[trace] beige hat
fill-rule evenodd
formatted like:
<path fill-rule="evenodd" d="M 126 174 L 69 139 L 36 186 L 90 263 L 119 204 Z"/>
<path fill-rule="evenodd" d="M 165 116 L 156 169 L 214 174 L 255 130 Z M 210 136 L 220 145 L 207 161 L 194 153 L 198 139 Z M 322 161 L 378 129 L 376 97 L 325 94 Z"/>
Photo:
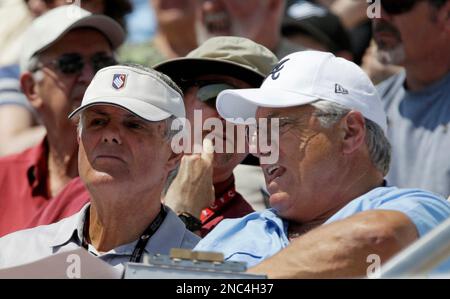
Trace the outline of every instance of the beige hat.
<path fill-rule="evenodd" d="M 111 44 L 112 48 L 115 49 L 121 45 L 125 38 L 125 33 L 121 26 L 114 20 L 108 16 L 92 14 L 76 5 L 64 5 L 51 10 L 35 19 L 27 30 L 25 34 L 26 43 L 21 53 L 20 62 L 21 71 L 27 70 L 31 59 L 34 55 L 48 48 L 70 31 L 76 28 L 88 27 L 96 29 L 105 35 Z"/>
<path fill-rule="evenodd" d="M 278 62 L 277 58 L 269 49 L 246 38 L 230 36 L 221 36 L 209 39 L 196 49 L 190 52 L 186 57 L 169 60 L 161 63 L 154 66 L 155 69 L 171 77 L 179 86 L 183 88 L 183 81 L 188 80 L 200 75 L 206 75 L 210 74 L 230 76 L 244 81 L 255 87 L 259 87 L 264 79 Z"/>
<path fill-rule="evenodd" d="M 131 66 L 116 65 L 104 68 L 98 71 L 88 87 L 85 93 L 80 107 L 73 111 L 69 116 L 70 119 L 86 108 L 96 105 L 110 105 L 119 107 L 129 111 L 142 118 L 149 121 L 160 121 L 168 118 L 173 115 L 179 118 L 185 118 L 185 110 L 182 95 L 169 85 L 155 73 Z"/>

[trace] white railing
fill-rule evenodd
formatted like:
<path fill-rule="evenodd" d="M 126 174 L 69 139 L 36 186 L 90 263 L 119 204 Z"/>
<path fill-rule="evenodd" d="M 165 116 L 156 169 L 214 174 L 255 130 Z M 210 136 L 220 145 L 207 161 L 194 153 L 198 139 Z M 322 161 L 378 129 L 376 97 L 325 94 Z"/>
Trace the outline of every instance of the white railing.
<path fill-rule="evenodd" d="M 381 268 L 381 278 L 423 277 L 429 277 L 428 273 L 450 257 L 450 219 L 448 219 L 423 237 L 418 240 L 395 256 Z M 450 277 L 450 271 L 445 277 Z"/>

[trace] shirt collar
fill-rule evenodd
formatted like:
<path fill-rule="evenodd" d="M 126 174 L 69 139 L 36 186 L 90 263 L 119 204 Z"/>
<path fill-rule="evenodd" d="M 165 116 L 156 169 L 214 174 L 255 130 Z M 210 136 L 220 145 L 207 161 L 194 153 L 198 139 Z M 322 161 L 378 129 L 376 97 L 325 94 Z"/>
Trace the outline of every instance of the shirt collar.
<path fill-rule="evenodd" d="M 445 92 L 446 88 L 446 86 L 448 86 L 450 82 L 450 72 L 449 72 L 441 78 L 438 80 L 428 85 L 422 89 L 418 91 L 412 91 L 408 89 L 406 81 L 406 71 L 403 71 L 402 77 L 403 79 L 403 87 L 405 91 L 406 94 L 413 98 L 417 98 L 422 101 L 423 101 L 424 98 L 429 97 L 434 94 L 438 91 Z M 434 100 L 433 96 L 431 99 Z"/>
<path fill-rule="evenodd" d="M 153 254 L 164 252 L 169 252 L 171 248 L 178 248 L 182 247 L 183 242 L 186 231 L 184 223 L 180 219 L 170 208 L 166 207 L 167 215 L 159 228 L 149 240 L 147 244 L 145 249 L 146 253 Z M 129 252 L 132 253 L 137 242 L 137 240 L 130 244 Z"/>
<path fill-rule="evenodd" d="M 171 248 L 177 248 L 182 247 L 183 237 L 184 239 L 185 228 L 184 224 L 172 210 L 166 206 L 165 207 L 167 214 L 164 220 L 161 225 L 158 229 L 152 236 L 149 240 L 144 250 L 147 254 L 154 254 L 162 252 L 169 252 Z M 132 254 L 137 244 L 138 240 L 125 244 L 118 246 L 105 254 L 129 255 L 133 255 Z"/>
<path fill-rule="evenodd" d="M 234 175 L 232 175 L 226 180 L 222 182 L 215 184 L 214 185 L 215 193 L 215 197 L 216 199 L 221 197 L 229 190 L 235 186 L 235 180 Z"/>
<path fill-rule="evenodd" d="M 166 207 L 167 215 L 159 228 L 150 239 L 145 248 L 145 253 L 154 254 L 161 252 L 169 252 L 171 248 L 178 248 L 182 247 L 184 238 L 186 231 L 184 224 L 170 208 Z M 70 217 L 65 219 L 56 234 L 54 240 L 50 243 L 51 247 L 58 247 L 63 246 L 71 242 L 75 242 L 77 245 L 82 246 L 83 234 L 86 217 L 90 206 L 90 202 L 84 206 L 80 212 Z M 106 254 L 131 255 L 137 243 L 137 239 L 133 242 L 119 246 L 106 253 Z"/>
<path fill-rule="evenodd" d="M 59 223 L 61 224 L 55 235 L 55 237 L 51 243 L 50 241 L 50 247 L 59 247 L 67 244 L 72 241 L 81 246 L 83 238 L 83 231 L 85 223 L 87 211 L 88 211 L 91 203 L 87 203 L 78 213 L 70 217 L 66 218 Z"/>

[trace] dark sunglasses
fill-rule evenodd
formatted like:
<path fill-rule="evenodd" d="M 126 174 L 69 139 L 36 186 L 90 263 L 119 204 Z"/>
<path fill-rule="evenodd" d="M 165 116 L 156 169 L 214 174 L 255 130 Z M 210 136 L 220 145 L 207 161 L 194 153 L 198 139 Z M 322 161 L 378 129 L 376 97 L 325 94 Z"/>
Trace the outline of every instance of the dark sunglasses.
<path fill-rule="evenodd" d="M 216 101 L 218 94 L 222 91 L 226 89 L 233 89 L 237 88 L 224 82 L 219 80 L 218 81 L 210 80 L 191 80 L 181 79 L 179 83 L 182 90 L 184 92 L 190 87 L 198 87 L 197 96 L 198 99 L 216 110 Z"/>
<path fill-rule="evenodd" d="M 408 12 L 414 7 L 416 3 L 423 1 L 427 1 L 425 0 L 381 0 L 381 5 L 384 11 L 389 14 L 392 15 L 397 15 L 402 14 Z"/>
<path fill-rule="evenodd" d="M 62 54 L 59 58 L 58 58 L 49 62 L 44 63 L 37 66 L 33 71 L 36 71 L 41 68 L 45 65 L 50 64 L 57 68 L 60 72 L 67 75 L 71 75 L 78 74 L 82 71 L 85 66 L 85 61 L 83 57 L 79 54 L 75 53 Z M 97 53 L 90 58 L 90 62 L 93 69 L 95 73 L 101 69 L 109 66 L 116 65 L 117 61 L 113 57 L 103 53 Z"/>

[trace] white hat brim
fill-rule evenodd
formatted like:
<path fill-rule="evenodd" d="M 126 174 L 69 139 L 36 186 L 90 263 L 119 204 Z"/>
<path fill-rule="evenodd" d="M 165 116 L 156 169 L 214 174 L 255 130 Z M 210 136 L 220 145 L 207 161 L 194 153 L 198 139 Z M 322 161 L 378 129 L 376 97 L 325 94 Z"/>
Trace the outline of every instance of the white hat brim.
<path fill-rule="evenodd" d="M 119 98 L 115 97 L 104 97 L 92 100 L 73 111 L 69 116 L 71 119 L 82 111 L 90 107 L 98 105 L 107 105 L 116 106 L 132 113 L 145 120 L 150 121 L 161 121 L 169 118 L 172 114 L 153 105 L 134 98 L 122 97 Z"/>
<path fill-rule="evenodd" d="M 257 88 L 255 89 L 225 90 L 218 94 L 216 106 L 218 113 L 225 119 L 230 122 L 238 124 L 251 124 L 256 115 L 257 107 L 282 108 L 305 105 L 318 100 L 318 97 L 283 90 L 266 88 L 266 89 Z"/>

